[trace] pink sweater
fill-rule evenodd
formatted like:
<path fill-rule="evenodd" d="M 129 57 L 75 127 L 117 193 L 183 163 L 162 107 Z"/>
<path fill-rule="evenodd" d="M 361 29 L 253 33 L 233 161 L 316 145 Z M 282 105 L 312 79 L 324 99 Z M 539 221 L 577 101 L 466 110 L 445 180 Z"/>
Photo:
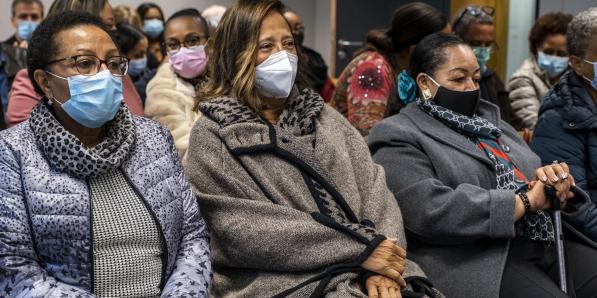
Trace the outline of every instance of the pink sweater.
<path fill-rule="evenodd" d="M 42 98 L 42 97 L 34 91 L 33 85 L 28 76 L 27 69 L 22 69 L 17 73 L 9 93 L 9 102 L 6 116 L 9 128 L 28 119 L 33 108 Z M 136 115 L 143 116 L 143 108 L 141 99 L 135 88 L 131 78 L 127 74 L 123 81 L 123 90 L 124 100 L 130 111 Z"/>

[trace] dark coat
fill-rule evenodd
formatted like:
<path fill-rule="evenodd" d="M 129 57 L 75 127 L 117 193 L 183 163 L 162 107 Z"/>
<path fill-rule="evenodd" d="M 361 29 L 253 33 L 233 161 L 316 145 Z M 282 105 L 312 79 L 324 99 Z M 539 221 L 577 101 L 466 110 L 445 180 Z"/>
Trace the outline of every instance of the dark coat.
<path fill-rule="evenodd" d="M 486 69 L 486 71 L 482 74 L 480 82 L 479 81 L 481 92 L 481 97 L 486 100 L 498 106 L 500 111 L 501 119 L 510 124 L 512 123 L 513 117 L 513 113 L 510 104 L 509 95 L 506 89 L 504 84 L 497 74 L 491 69 Z"/>
<path fill-rule="evenodd" d="M 372 129 L 368 138 L 374 161 L 384 166 L 389 188 L 394 194 L 403 213 L 407 239 L 409 244 L 408 255 L 422 267 L 436 287 L 448 297 L 499 297 L 500 283 L 507 257 L 510 240 L 516 236 L 514 218 L 515 190 L 498 190 L 494 165 L 483 151 L 467 138 L 430 116 L 413 103 L 405 107 L 399 114 L 386 119 Z M 540 166 L 540 160 L 522 140 L 511 126 L 499 119 L 498 107 L 482 100 L 479 109 L 480 115 L 496 125 L 503 131 L 500 141 L 509 157 L 525 176 L 532 180 L 534 170 Z M 589 198 L 580 191 L 578 209 L 583 210 L 582 203 L 588 204 Z M 579 213 L 561 213 L 564 220 L 578 215 Z"/>
<path fill-rule="evenodd" d="M 578 76 L 574 71 L 568 71 L 543 99 L 531 147 L 541 158 L 543 164 L 550 164 L 555 160 L 568 163 L 572 175 L 575 179 L 577 186 L 588 192 L 592 201 L 597 203 L 597 105 L 586 88 L 582 83 L 583 78 Z M 576 228 L 592 239 L 597 241 L 597 210 L 593 204 L 584 219 L 574 223 Z"/>

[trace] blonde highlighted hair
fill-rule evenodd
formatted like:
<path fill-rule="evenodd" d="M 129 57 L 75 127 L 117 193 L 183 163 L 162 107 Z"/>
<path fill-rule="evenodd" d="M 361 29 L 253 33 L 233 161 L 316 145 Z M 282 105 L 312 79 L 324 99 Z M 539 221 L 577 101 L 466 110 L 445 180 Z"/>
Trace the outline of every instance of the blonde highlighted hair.
<path fill-rule="evenodd" d="M 256 66 L 255 61 L 257 56 L 261 23 L 271 10 L 283 14 L 284 5 L 279 1 L 275 0 L 240 0 L 228 9 L 222 18 L 214 34 L 210 39 L 207 46 L 209 79 L 199 87 L 196 102 L 196 106 L 201 102 L 224 96 L 230 96 L 236 98 L 256 111 L 261 110 L 261 100 L 256 90 L 254 72 Z M 299 73 L 296 84 L 300 86 L 306 85 Z M 299 72 L 301 68 L 299 64 Z"/>

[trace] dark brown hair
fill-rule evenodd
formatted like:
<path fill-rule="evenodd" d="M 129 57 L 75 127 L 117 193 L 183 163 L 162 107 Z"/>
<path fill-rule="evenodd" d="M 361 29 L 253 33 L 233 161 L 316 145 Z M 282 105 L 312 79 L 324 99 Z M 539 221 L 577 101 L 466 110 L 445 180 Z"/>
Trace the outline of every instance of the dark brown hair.
<path fill-rule="evenodd" d="M 416 44 L 423 38 L 428 35 L 440 31 L 448 25 L 448 20 L 444 14 L 433 6 L 420 2 L 413 2 L 399 7 L 394 13 L 390 28 L 382 30 L 373 30 L 369 32 L 366 37 L 366 44 L 364 48 L 357 52 L 357 55 L 365 51 L 375 50 L 386 56 Z"/>
<path fill-rule="evenodd" d="M 530 51 L 535 55 L 537 55 L 537 49 L 549 36 L 554 35 L 560 34 L 565 36 L 566 34 L 567 28 L 573 17 L 571 14 L 556 12 L 546 14 L 537 19 L 532 28 L 530 32 L 529 37 Z"/>

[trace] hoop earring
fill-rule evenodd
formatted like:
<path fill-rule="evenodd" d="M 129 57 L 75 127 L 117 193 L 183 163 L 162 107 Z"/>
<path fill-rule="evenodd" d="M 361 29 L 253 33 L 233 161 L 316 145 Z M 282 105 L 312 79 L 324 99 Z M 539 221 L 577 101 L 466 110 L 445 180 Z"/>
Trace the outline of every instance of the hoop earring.
<path fill-rule="evenodd" d="M 432 98 L 432 97 L 431 93 L 429 89 L 426 89 L 422 91 L 422 95 L 424 100 L 428 100 Z"/>

